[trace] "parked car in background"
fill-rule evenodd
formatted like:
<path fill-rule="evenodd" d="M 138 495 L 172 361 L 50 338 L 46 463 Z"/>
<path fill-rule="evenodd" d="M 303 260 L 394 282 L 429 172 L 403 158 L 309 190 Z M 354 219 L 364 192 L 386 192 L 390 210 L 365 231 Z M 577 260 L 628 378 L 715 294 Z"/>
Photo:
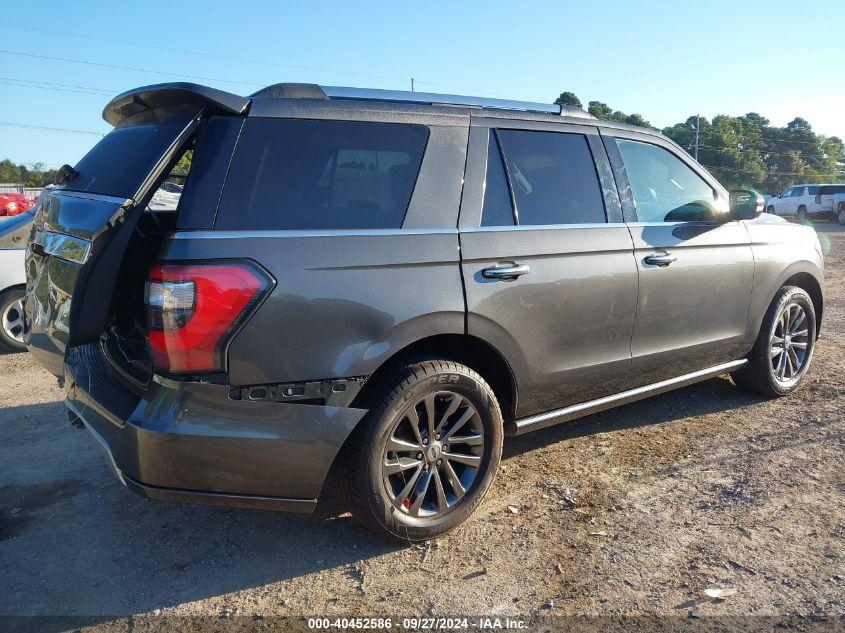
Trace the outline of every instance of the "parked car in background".
<path fill-rule="evenodd" d="M 13 216 L 20 214 L 30 209 L 35 205 L 36 201 L 25 196 L 19 193 L 0 193 L 0 217 Z"/>
<path fill-rule="evenodd" d="M 460 525 L 477 508 L 497 473 L 505 435 L 517 435 L 729 372 L 738 386 L 772 397 L 796 390 L 808 370 L 824 310 L 822 250 L 815 230 L 767 215 L 756 191 L 727 191 L 682 148 L 655 130 L 602 121 L 575 107 L 467 97 L 277 83 L 247 98 L 194 84 L 146 86 L 117 96 L 103 111 L 113 130 L 41 199 L 27 253 L 26 342 L 39 363 L 64 379 L 67 407 L 104 446 L 121 482 L 150 498 L 311 512 L 331 472 L 355 517 L 373 530 L 407 542 L 434 538 Z M 176 208 L 161 212 L 147 204 L 186 151 L 193 151 L 192 166 Z"/>
<path fill-rule="evenodd" d="M 26 241 L 29 235 L 33 221 L 32 206 L 28 210 L 11 217 L 0 218 L 0 349 L 7 351 L 26 351 L 23 336 L 23 310 L 22 301 L 25 289 L 25 273 L 24 266 Z"/>
<path fill-rule="evenodd" d="M 838 219 L 839 223 L 845 225 L 845 186 L 842 186 L 841 191 L 837 190 L 832 194 L 831 199 L 832 206 L 836 217 Z"/>
<path fill-rule="evenodd" d="M 845 192 L 845 184 L 798 184 L 789 188 L 779 196 L 773 196 L 766 201 L 766 212 L 786 217 L 792 217 L 801 222 L 810 219 L 817 220 L 834 218 L 836 210 L 833 200 L 833 194 Z"/>

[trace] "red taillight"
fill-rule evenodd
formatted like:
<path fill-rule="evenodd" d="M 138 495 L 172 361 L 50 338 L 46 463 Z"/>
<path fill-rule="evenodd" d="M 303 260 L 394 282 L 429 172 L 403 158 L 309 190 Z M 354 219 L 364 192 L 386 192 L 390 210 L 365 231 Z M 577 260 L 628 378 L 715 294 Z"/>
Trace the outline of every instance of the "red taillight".
<path fill-rule="evenodd" d="M 189 264 L 159 264 L 150 271 L 146 294 L 150 348 L 154 367 L 168 373 L 200 373 L 225 371 L 225 346 L 232 334 L 270 287 L 272 280 L 254 264 L 239 261 Z"/>

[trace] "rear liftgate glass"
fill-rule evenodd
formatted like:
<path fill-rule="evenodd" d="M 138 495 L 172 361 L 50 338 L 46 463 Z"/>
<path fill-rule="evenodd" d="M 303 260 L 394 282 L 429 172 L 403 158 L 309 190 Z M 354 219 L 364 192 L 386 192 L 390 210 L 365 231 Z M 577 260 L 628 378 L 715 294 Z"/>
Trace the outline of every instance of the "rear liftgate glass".
<path fill-rule="evenodd" d="M 62 375 L 65 353 L 68 348 L 96 341 L 104 331 L 119 269 L 134 229 L 158 181 L 173 165 L 199 125 L 203 114 L 202 107 L 164 111 L 145 110 L 125 118 L 72 169 L 65 168 L 65 181 L 43 196 L 33 224 L 33 230 L 26 256 L 27 288 L 25 307 L 27 327 L 26 342 L 39 362 L 58 376 Z"/>

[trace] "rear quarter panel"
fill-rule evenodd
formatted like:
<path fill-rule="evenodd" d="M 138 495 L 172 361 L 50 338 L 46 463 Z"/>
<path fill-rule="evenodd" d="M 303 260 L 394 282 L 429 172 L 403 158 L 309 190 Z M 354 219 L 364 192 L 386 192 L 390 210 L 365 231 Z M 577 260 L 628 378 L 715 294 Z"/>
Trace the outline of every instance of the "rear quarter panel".
<path fill-rule="evenodd" d="M 228 368 L 231 385 L 242 385 L 299 381 L 369 375 L 387 359 L 408 344 L 432 334 L 464 333 L 464 302 L 459 262 L 457 229 L 397 230 L 299 232 L 295 231 L 177 233 L 165 248 L 165 259 L 248 258 L 260 263 L 276 280 L 276 287 L 231 342 L 228 352 Z"/>

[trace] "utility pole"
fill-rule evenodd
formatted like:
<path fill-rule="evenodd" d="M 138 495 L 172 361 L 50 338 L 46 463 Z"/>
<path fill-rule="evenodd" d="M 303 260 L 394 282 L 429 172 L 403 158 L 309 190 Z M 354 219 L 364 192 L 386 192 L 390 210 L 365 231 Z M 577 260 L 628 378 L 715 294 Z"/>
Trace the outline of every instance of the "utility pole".
<path fill-rule="evenodd" d="M 410 78 L 411 88 L 411 92 L 414 92 L 414 78 L 412 77 Z"/>
<path fill-rule="evenodd" d="M 697 162 L 698 159 L 699 142 L 700 122 L 700 115 L 697 114 L 696 119 L 695 145 L 694 157 Z"/>

